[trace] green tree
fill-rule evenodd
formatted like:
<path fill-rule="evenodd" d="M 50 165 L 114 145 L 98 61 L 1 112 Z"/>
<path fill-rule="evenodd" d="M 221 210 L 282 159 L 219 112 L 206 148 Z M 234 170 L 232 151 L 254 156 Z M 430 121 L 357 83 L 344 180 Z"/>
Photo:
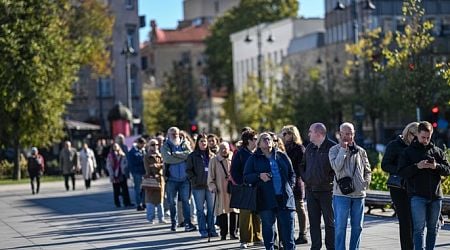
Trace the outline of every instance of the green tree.
<path fill-rule="evenodd" d="M 65 105 L 72 99 L 71 86 L 77 79 L 77 74 L 81 64 L 95 58 L 88 56 L 95 52 L 92 47 L 101 48 L 94 46 L 96 39 L 105 39 L 96 35 L 105 34 L 101 32 L 95 34 L 86 32 L 84 38 L 78 36 L 75 40 L 76 29 L 96 30 L 89 27 L 70 25 L 82 21 L 73 19 L 84 5 L 71 5 L 75 1 L 63 0 L 36 0 L 16 1 L 0 0 L 0 52 L 4 58 L 0 62 L 0 116 L 3 120 L 0 124 L 0 147 L 13 147 L 16 151 L 14 178 L 20 179 L 19 161 L 21 148 L 33 145 L 40 146 L 47 146 L 63 137 L 63 123 L 61 118 L 65 110 Z M 84 9 L 84 11 L 99 10 L 89 5 L 91 9 Z M 106 25 L 97 29 L 107 29 Z M 107 14 L 101 18 L 108 18 Z M 91 0 L 85 2 L 96 2 Z"/>
<path fill-rule="evenodd" d="M 147 132 L 153 134 L 159 131 L 165 131 L 166 127 L 161 128 L 158 121 L 158 116 L 162 113 L 164 108 L 161 102 L 161 98 L 162 90 L 155 88 L 153 89 L 148 89 L 143 91 L 143 102 L 145 103 L 143 111 L 143 119 L 145 128 Z"/>

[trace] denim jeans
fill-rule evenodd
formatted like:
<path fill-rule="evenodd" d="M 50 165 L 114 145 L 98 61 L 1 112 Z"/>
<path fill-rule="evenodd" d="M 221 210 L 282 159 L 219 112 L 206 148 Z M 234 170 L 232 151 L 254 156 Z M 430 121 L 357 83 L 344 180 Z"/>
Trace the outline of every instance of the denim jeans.
<path fill-rule="evenodd" d="M 345 196 L 341 196 L 333 195 L 333 203 L 335 222 L 335 250 L 345 250 L 346 233 L 348 218 L 350 216 L 351 233 L 349 250 L 354 250 L 359 249 L 359 245 L 360 243 L 364 217 L 364 198 L 353 198 Z"/>
<path fill-rule="evenodd" d="M 420 250 L 423 249 L 423 241 L 424 231 L 425 225 L 427 228 L 426 243 L 425 245 L 427 250 L 434 249 L 438 230 L 438 219 L 440 214 L 442 203 L 442 199 L 434 200 L 429 200 L 425 198 L 417 196 L 413 196 L 411 199 L 411 209 L 413 225 L 413 236 L 414 246 L 416 250 Z"/>
<path fill-rule="evenodd" d="M 193 194 L 196 208 L 197 221 L 199 232 L 202 236 L 207 236 L 209 231 L 210 234 L 217 234 L 215 229 L 214 222 L 214 210 L 213 206 L 214 198 L 214 194 L 207 189 L 192 189 Z M 206 216 L 205 213 L 205 202 L 206 204 Z"/>
<path fill-rule="evenodd" d="M 163 211 L 162 204 L 160 203 L 155 205 L 155 204 L 148 202 L 150 203 L 146 203 L 146 213 L 147 219 L 150 223 L 151 222 L 154 220 L 155 216 L 155 207 L 157 211 L 158 220 L 161 221 L 163 220 Z"/>
<path fill-rule="evenodd" d="M 191 224 L 190 213 L 190 206 L 189 202 L 190 190 L 190 185 L 189 180 L 186 179 L 184 182 L 168 181 L 166 185 L 170 212 L 171 222 L 172 224 L 176 224 L 177 212 L 176 206 L 177 202 L 177 194 L 179 195 L 182 203 L 182 207 L 185 225 Z"/>
<path fill-rule="evenodd" d="M 277 220 L 278 227 L 279 231 L 279 236 L 283 244 L 285 250 L 291 250 L 295 249 L 294 226 L 295 210 L 273 209 L 271 210 L 267 210 L 259 211 L 260 216 L 262 224 L 262 231 L 264 243 L 266 249 L 270 250 L 274 249 L 275 220 Z"/>
<path fill-rule="evenodd" d="M 141 194 L 141 188 L 142 178 L 143 176 L 139 174 L 132 174 L 134 185 L 135 201 L 137 206 L 140 206 L 142 203 L 142 199 L 143 191 Z"/>

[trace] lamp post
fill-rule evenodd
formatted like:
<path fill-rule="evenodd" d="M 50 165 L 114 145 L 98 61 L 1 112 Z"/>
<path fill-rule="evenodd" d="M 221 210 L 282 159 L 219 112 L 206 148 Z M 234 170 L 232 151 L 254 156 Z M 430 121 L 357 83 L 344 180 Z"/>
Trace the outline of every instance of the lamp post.
<path fill-rule="evenodd" d="M 127 105 L 132 115 L 133 115 L 132 99 L 132 95 L 131 76 L 131 70 L 130 57 L 136 55 L 136 53 L 133 47 L 127 42 L 125 42 L 125 46 L 122 51 L 121 54 L 125 56 L 126 68 L 126 74 L 127 94 Z"/>
<path fill-rule="evenodd" d="M 358 103 L 354 105 L 353 110 L 354 117 L 357 123 L 356 139 L 358 144 L 363 145 L 364 142 L 363 123 L 365 112 L 363 106 Z M 352 8 L 352 14 L 351 14 L 353 26 L 353 43 L 357 44 L 359 41 L 359 8 L 358 4 L 362 1 L 356 0 L 352 0 L 351 4 Z M 371 0 L 364 0 L 364 5 L 363 10 L 372 11 L 376 9 L 376 7 Z M 356 95 L 358 95 L 360 91 L 359 76 L 359 71 L 355 71 L 355 75 Z M 338 1 L 334 10 L 338 11 L 342 11 L 346 9 L 346 6 L 340 1 Z M 355 56 L 354 60 L 357 61 L 359 57 Z"/>

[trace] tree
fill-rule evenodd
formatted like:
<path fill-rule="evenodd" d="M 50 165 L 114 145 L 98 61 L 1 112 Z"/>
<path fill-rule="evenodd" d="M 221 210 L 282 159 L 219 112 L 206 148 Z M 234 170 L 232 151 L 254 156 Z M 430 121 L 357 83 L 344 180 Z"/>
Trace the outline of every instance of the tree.
<path fill-rule="evenodd" d="M 165 131 L 162 129 L 167 129 L 167 127 L 161 128 L 158 120 L 158 115 L 162 113 L 164 108 L 161 102 L 161 98 L 162 90 L 157 88 L 153 89 L 143 90 L 143 102 L 145 103 L 143 113 L 143 119 L 145 128 L 148 133 L 155 133 L 159 131 Z"/>
<path fill-rule="evenodd" d="M 88 13 L 78 17 L 75 13 L 105 10 L 85 4 L 96 2 L 95 0 L 85 1 L 79 5 L 71 5 L 75 1 L 63 0 L 38 0 L 14 1 L 0 0 L 0 24 L 0 53 L 3 57 L 0 63 L 0 116 L 3 120 L 0 124 L 0 147 L 13 147 L 16 153 L 15 162 L 15 178 L 20 179 L 19 161 L 21 148 L 35 145 L 39 147 L 49 145 L 63 137 L 63 128 L 62 115 L 65 111 L 65 105 L 72 99 L 71 86 L 77 79 L 77 74 L 81 64 L 98 57 L 89 56 L 97 51 L 91 48 L 101 48 L 96 39 L 104 39 L 103 35 L 108 33 L 99 30 L 107 30 L 108 26 L 100 27 L 90 23 L 80 26 L 85 18 L 92 18 Z M 108 15 L 104 15 L 97 18 L 108 18 Z M 77 29 L 86 31 L 76 33 Z M 99 32 L 86 32 L 95 30 Z M 91 65 L 100 64 L 96 62 Z"/>

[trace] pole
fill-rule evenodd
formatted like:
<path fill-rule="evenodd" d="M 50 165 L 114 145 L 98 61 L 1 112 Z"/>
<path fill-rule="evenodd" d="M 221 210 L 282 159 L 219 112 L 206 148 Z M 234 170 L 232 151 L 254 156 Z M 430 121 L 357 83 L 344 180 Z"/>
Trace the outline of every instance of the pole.
<path fill-rule="evenodd" d="M 128 51 L 125 55 L 126 63 L 126 71 L 127 89 L 127 104 L 131 114 L 133 114 L 132 101 L 132 97 L 131 75 L 131 67 L 129 59 L 129 57 L 130 55 Z"/>
<path fill-rule="evenodd" d="M 258 72 L 257 71 L 258 76 L 258 80 L 261 84 L 263 80 L 262 73 L 262 44 L 261 33 L 260 24 L 258 24 L 257 27 L 257 48 L 258 52 L 257 56 Z M 260 96 L 261 98 L 261 95 Z"/>

